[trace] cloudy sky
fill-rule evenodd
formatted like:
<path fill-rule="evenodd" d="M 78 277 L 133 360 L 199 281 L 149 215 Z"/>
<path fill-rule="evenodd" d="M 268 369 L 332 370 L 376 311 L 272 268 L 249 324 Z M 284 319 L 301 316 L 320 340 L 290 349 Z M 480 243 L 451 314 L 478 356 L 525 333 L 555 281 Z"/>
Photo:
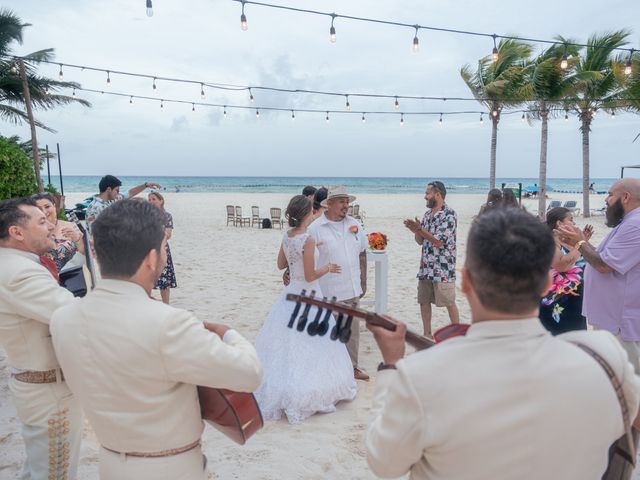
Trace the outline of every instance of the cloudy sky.
<path fill-rule="evenodd" d="M 336 19 L 337 43 L 328 42 L 329 18 L 247 5 L 248 31 L 240 30 L 240 5 L 230 0 L 154 0 L 154 17 L 145 16 L 145 0 L 6 0 L 2 3 L 32 25 L 25 32 L 24 44 L 15 48 L 17 55 L 53 46 L 59 62 L 217 83 L 405 95 L 470 96 L 458 72 L 464 63 L 472 64 L 492 50 L 491 39 L 421 31 L 419 53 L 411 53 L 412 29 Z M 324 113 L 305 114 L 275 113 L 231 110 L 225 120 L 220 109 L 165 103 L 161 110 L 158 101 L 133 100 L 106 95 L 82 93 L 94 106 L 90 109 L 74 106 L 36 115 L 58 133 L 39 132 L 40 144 L 61 145 L 65 174 L 170 175 L 199 175 L 481 177 L 488 176 L 490 122 L 480 125 L 478 114 L 446 118 L 439 127 L 438 116 L 406 116 L 403 128 L 397 116 L 368 117 L 364 125 L 358 115 L 332 115 L 328 125 Z M 336 1 L 272 0 L 276 4 L 424 25 L 548 39 L 558 34 L 584 41 L 590 33 L 630 28 L 632 46 L 640 47 L 640 2 L 629 0 L 540 0 L 535 2 L 448 0 L 438 2 L 371 0 Z M 622 164 L 640 163 L 640 142 L 631 142 L 640 129 L 640 115 L 596 116 L 591 137 L 592 177 L 616 177 Z M 517 114 L 503 117 L 498 136 L 498 177 L 537 177 L 540 139 L 539 124 L 526 125 Z M 63 79 L 77 81 L 85 88 L 200 102 L 200 86 L 158 82 L 154 92 L 151 81 L 112 75 L 109 88 L 104 74 L 66 68 Z M 581 173 L 581 140 L 576 117 L 567 122 L 561 119 L 550 122 L 549 177 L 579 177 Z M 290 108 L 343 109 L 345 98 L 256 91 L 253 105 L 245 92 L 228 92 L 207 89 L 205 102 Z M 481 110 L 476 102 L 408 101 L 402 101 L 400 111 L 428 111 Z M 393 100 L 349 98 L 353 111 L 393 110 Z M 2 133 L 29 137 L 28 127 L 1 124 Z M 41 67 L 42 73 L 57 78 L 58 66 Z"/>

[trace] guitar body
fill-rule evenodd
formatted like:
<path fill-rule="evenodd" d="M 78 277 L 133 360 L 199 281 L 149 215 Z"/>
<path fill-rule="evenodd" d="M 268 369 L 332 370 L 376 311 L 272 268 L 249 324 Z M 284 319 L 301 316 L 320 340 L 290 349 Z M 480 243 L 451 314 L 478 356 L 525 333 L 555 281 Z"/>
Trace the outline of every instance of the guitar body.
<path fill-rule="evenodd" d="M 202 418 L 208 423 L 236 443 L 242 445 L 264 425 L 262 415 L 254 395 L 250 393 L 236 392 L 224 389 L 218 389 L 209 387 L 197 386 Z"/>

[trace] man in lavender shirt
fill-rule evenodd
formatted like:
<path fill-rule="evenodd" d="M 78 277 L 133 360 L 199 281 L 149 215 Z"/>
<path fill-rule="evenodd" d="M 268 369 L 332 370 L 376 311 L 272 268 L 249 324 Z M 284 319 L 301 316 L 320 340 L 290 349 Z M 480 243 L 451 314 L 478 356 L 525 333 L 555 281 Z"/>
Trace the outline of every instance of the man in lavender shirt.
<path fill-rule="evenodd" d="M 597 248 L 588 243 L 580 229 L 572 227 L 563 226 L 558 229 L 562 241 L 576 246 L 588 264 L 585 270 L 583 308 L 583 314 L 591 325 L 599 329 L 607 330 L 617 336 L 626 350 L 637 374 L 640 374 L 640 179 L 627 178 L 617 182 L 610 188 L 606 201 L 606 225 L 613 229 Z"/>

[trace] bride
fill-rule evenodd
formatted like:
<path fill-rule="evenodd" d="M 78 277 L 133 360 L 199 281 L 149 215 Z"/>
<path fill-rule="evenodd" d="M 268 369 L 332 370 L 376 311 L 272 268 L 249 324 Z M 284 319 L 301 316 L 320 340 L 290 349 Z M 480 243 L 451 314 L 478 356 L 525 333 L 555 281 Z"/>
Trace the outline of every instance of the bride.
<path fill-rule="evenodd" d="M 315 297 L 323 297 L 317 280 L 325 274 L 340 274 L 340 266 L 330 263 L 316 270 L 315 262 L 317 256 L 314 239 L 307 233 L 307 227 L 313 219 L 312 204 L 306 196 L 298 195 L 291 199 L 285 214 L 290 227 L 284 236 L 277 260 L 278 268 L 283 269 L 288 265 L 290 269 L 290 284 L 286 286 L 269 313 L 256 340 L 256 348 L 264 369 L 263 383 L 255 394 L 265 420 L 279 420 L 284 413 L 290 423 L 298 423 L 317 412 L 327 413 L 335 411 L 335 404 L 341 400 L 353 400 L 357 390 L 350 358 L 344 344 L 330 340 L 329 335 L 311 337 L 306 331 L 300 332 L 287 326 L 296 303 L 285 300 L 286 293 L 299 293 L 304 289 L 309 293 L 315 289 Z M 310 322 L 316 317 L 316 307 L 311 307 L 308 316 Z M 331 316 L 329 332 L 336 321 Z"/>

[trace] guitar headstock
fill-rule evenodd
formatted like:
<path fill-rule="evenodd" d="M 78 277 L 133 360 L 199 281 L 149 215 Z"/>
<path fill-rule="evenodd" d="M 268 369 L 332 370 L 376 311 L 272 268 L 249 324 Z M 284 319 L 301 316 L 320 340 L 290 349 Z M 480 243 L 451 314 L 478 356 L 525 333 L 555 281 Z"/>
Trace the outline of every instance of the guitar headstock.
<path fill-rule="evenodd" d="M 331 330 L 330 338 L 333 340 L 339 340 L 343 343 L 347 343 L 351 335 L 351 329 L 353 317 L 355 310 L 350 308 L 346 305 L 336 301 L 336 297 L 333 297 L 329 302 L 325 296 L 321 299 L 315 296 L 316 291 L 311 291 L 309 295 L 306 294 L 306 290 L 302 290 L 301 295 L 291 294 L 286 295 L 286 299 L 290 301 L 295 301 L 296 303 L 288 324 L 289 329 L 295 327 L 299 332 L 303 332 L 305 328 L 310 336 L 323 336 L 329 331 L 331 315 L 335 310 L 338 314 L 335 324 Z M 313 320 L 309 323 L 309 317 L 312 305 L 316 308 L 313 316 Z M 303 303 L 305 304 L 302 314 L 297 318 Z M 353 310 L 352 314 L 347 310 Z M 345 312 L 347 316 L 345 320 Z"/>

